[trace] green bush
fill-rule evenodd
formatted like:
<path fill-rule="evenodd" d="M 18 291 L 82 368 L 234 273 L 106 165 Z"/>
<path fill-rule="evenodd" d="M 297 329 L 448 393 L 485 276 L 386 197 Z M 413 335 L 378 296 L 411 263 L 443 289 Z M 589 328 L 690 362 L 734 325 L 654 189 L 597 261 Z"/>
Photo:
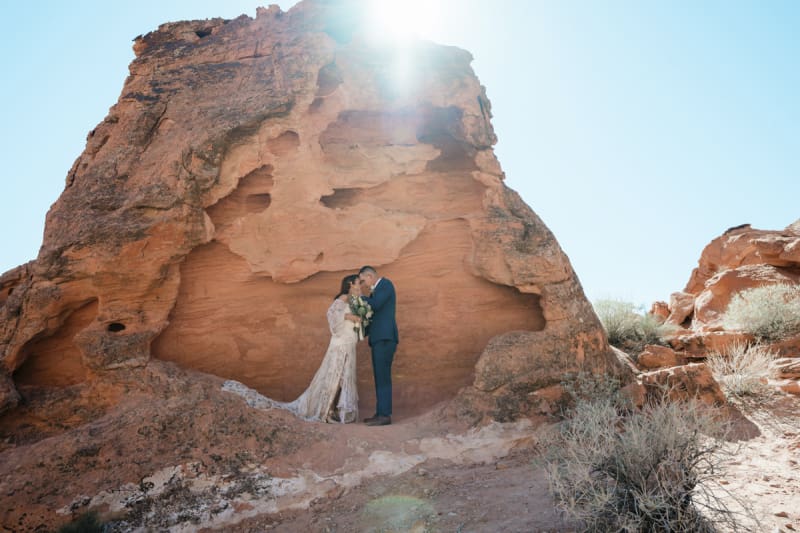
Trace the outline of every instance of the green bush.
<path fill-rule="evenodd" d="M 769 379 L 777 377 L 777 369 L 775 362 L 777 354 L 764 345 L 758 344 L 750 345 L 743 343 L 736 343 L 724 353 L 715 352 L 710 354 L 706 361 L 715 378 L 729 395 L 738 397 L 759 395 L 771 390 L 767 383 Z"/>
<path fill-rule="evenodd" d="M 645 407 L 640 411 L 626 412 L 614 396 L 577 400 L 569 418 L 563 422 L 549 444 L 546 468 L 549 475 L 550 487 L 559 507 L 568 519 L 576 522 L 582 531 L 673 532 L 711 532 L 722 526 L 738 531 L 746 530 L 743 520 L 726 505 L 731 498 L 717 481 L 722 475 L 724 426 L 698 404 L 662 401 Z"/>
<path fill-rule="evenodd" d="M 752 334 L 761 340 L 768 341 L 776 341 L 800 333 L 800 286 L 795 286 L 783 284 L 776 284 L 747 289 L 736 294 L 731 300 L 723 316 L 723 326 L 727 329 L 740 331 Z"/>
<path fill-rule="evenodd" d="M 664 344 L 663 336 L 668 333 L 667 326 L 663 325 L 656 317 L 648 313 L 643 313 L 640 308 L 631 303 L 617 300 L 597 300 L 593 305 L 596 313 L 606 331 L 609 343 L 629 353 L 636 355 L 648 344 Z"/>

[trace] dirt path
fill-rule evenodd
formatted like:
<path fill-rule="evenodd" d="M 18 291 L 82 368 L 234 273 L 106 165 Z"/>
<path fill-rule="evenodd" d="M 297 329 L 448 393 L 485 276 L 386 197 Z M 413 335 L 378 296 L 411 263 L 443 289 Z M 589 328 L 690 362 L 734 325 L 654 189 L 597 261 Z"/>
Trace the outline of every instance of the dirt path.
<path fill-rule="evenodd" d="M 566 531 L 572 530 L 558 517 L 548 492 L 545 473 L 532 465 L 532 450 L 513 451 L 509 456 L 490 464 L 476 464 L 454 465 L 446 461 L 435 460 L 397 476 L 376 478 L 335 498 L 315 501 L 308 510 L 247 520 L 230 531 L 253 533 L 266 530 L 289 533 L 300 531 L 323 532 L 393 532 L 408 531 L 513 532 Z"/>
<path fill-rule="evenodd" d="M 442 436 L 446 428 L 438 427 L 435 415 L 428 415 L 379 429 L 356 426 L 345 428 L 329 427 L 331 434 L 327 444 L 352 454 L 334 472 L 352 472 L 357 465 L 364 466 L 375 453 L 386 453 L 387 464 L 394 462 L 396 469 L 386 466 L 386 474 L 362 477 L 360 484 L 332 492 L 330 496 L 313 500 L 307 509 L 258 516 L 241 522 L 230 530 L 244 533 L 268 530 L 283 532 L 401 532 L 410 531 L 509 532 L 568 531 L 575 530 L 560 517 L 548 492 L 546 473 L 536 465 L 536 431 L 532 430 L 527 440 L 516 430 L 497 425 L 482 433 L 453 427 L 446 430 L 457 432 Z M 800 530 L 800 399 L 783 394 L 738 404 L 750 430 L 746 440 L 731 443 L 730 448 L 736 450 L 721 483 L 738 498 L 748 503 L 760 523 L 754 527 L 756 531 L 788 532 Z M 334 466 L 333 455 L 320 454 L 304 466 Z M 414 465 L 400 466 L 403 453 L 420 458 Z M 449 453 L 430 454 L 435 442 Z M 345 433 L 347 445 L 341 446 Z"/>
<path fill-rule="evenodd" d="M 270 530 L 287 532 L 302 531 L 324 532 L 347 531 L 371 532 L 430 531 L 492 532 L 497 531 L 568 531 L 574 529 L 560 517 L 548 492 L 546 475 L 535 463 L 538 430 L 523 423 L 507 425 L 494 424 L 478 430 L 448 425 L 448 421 L 431 413 L 383 428 L 323 426 L 327 435 L 323 443 L 280 461 L 287 470 L 302 468 L 314 470 L 329 480 L 336 479 L 341 487 L 311 501 L 308 508 L 258 516 L 238 523 L 232 531 L 251 532 Z M 760 522 L 755 531 L 800 531 L 800 398 L 779 394 L 738 404 L 742 426 L 748 428 L 740 441 L 730 443 L 730 449 L 736 451 L 721 482 L 733 495 L 749 504 Z"/>
<path fill-rule="evenodd" d="M 516 424 L 492 424 L 479 430 L 454 425 L 434 413 L 397 421 L 391 427 L 371 428 L 361 424 L 349 426 L 322 426 L 328 437 L 322 443 L 281 460 L 281 469 L 287 474 L 296 469 L 314 472 L 327 480 L 336 480 L 340 487 L 329 491 L 327 496 L 314 499 L 307 509 L 253 517 L 228 529 L 237 532 L 279 531 L 344 532 L 461 531 L 465 532 L 566 531 L 571 530 L 559 517 L 547 489 L 547 479 L 542 469 L 535 466 L 537 432 L 527 420 Z"/>
<path fill-rule="evenodd" d="M 373 428 L 360 424 L 315 424 L 302 421 L 282 410 L 252 408 L 240 397 L 221 390 L 222 380 L 184 372 L 168 365 L 155 365 L 133 392 L 115 395 L 121 399 L 104 414 L 80 406 L 98 406 L 108 391 L 85 388 L 58 395 L 33 396 L 24 410 L 0 420 L 0 488 L 6 504 L 0 511 L 0 531 L 50 530 L 88 510 L 98 510 L 114 531 L 150 530 L 175 532 L 216 531 L 348 532 L 453 531 L 470 532 L 573 531 L 559 516 L 548 493 L 546 475 L 534 464 L 540 453 L 536 445 L 547 424 L 542 420 L 524 420 L 506 424 L 492 423 L 475 429 L 460 424 L 437 409 L 414 418 L 397 417 L 391 426 Z M 727 489 L 751 505 L 761 521 L 760 531 L 800 531 L 800 398 L 782 394 L 740 405 L 742 438 L 723 480 Z M 86 415 L 67 429 L 42 423 L 60 410 Z"/>

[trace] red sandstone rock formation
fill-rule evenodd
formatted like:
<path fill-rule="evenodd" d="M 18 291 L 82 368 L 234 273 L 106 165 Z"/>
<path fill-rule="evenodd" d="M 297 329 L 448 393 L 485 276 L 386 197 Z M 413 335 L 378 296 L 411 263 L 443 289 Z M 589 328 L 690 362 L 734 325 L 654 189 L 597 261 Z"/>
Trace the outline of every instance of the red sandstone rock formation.
<path fill-rule="evenodd" d="M 136 56 L 119 100 L 87 138 L 87 145 L 68 175 L 64 192 L 48 214 L 42 248 L 36 261 L 0 276 L 0 411 L 14 407 L 19 399 L 15 385 L 61 387 L 90 380 L 112 379 L 113 371 L 143 367 L 152 357 L 241 382 L 281 401 L 293 398 L 306 386 L 324 353 L 328 335 L 324 313 L 342 277 L 368 262 L 397 285 L 401 341 L 394 368 L 397 412 L 415 412 L 452 397 L 465 386 L 458 409 L 477 420 L 485 414 L 508 419 L 526 410 L 527 393 L 556 383 L 564 372 L 585 367 L 601 372 L 614 366 L 605 336 L 563 251 L 544 224 L 505 183 L 495 154 L 489 100 L 470 67 L 471 56 L 463 50 L 421 42 L 402 50 L 366 41 L 343 4 L 306 1 L 284 14 L 276 6 L 258 10 L 257 17 L 170 23 L 134 41 Z M 360 349 L 359 386 L 364 406 L 372 404 L 372 384 L 366 348 Z M 400 62 L 412 66 L 403 81 L 392 75 Z"/>
<path fill-rule="evenodd" d="M 706 246 L 684 292 L 694 296 L 694 304 L 691 329 L 703 331 L 713 331 L 722 329 L 720 319 L 733 295 L 743 290 L 763 285 L 784 283 L 793 284 L 800 282 L 800 235 L 790 226 L 781 231 L 754 230 L 748 225 L 732 228 Z"/>
<path fill-rule="evenodd" d="M 698 353 L 711 349 L 721 349 L 731 342 L 747 340 L 741 333 L 723 331 L 722 317 L 728 305 L 735 294 L 744 290 L 763 285 L 800 283 L 800 220 L 781 231 L 757 230 L 745 225 L 732 228 L 706 246 L 684 290 L 673 294 L 670 299 L 667 323 L 686 326 L 689 330 L 675 336 L 672 343 L 674 347 Z M 797 342 L 789 342 L 787 346 L 795 346 Z"/>
<path fill-rule="evenodd" d="M 669 324 L 685 326 L 667 339 L 672 347 L 687 356 L 704 357 L 711 352 L 724 352 L 734 344 L 755 342 L 754 336 L 741 332 L 724 330 L 723 317 L 728 305 L 736 294 L 744 290 L 764 285 L 800 283 L 800 219 L 781 231 L 756 230 L 747 225 L 732 228 L 706 246 L 684 291 L 675 293 L 670 297 L 669 316 L 664 320 Z M 800 335 L 771 344 L 771 349 L 777 353 L 790 358 L 800 357 Z M 796 394 L 799 390 L 797 378 L 787 377 L 779 385 L 782 389 Z M 663 309 L 663 302 L 657 302 L 653 308 Z"/>
<path fill-rule="evenodd" d="M 781 231 L 761 230 L 754 229 L 747 225 L 738 226 L 730 229 L 707 245 L 703 251 L 698 266 L 694 270 L 684 292 L 697 295 L 703 291 L 712 278 L 726 271 L 750 265 L 768 265 L 787 273 L 800 267 L 800 232 L 796 229 L 800 224 L 800 220 Z"/>
<path fill-rule="evenodd" d="M 723 316 L 732 298 L 740 291 L 763 285 L 800 283 L 800 219 L 782 231 L 753 230 L 748 224 L 732 228 L 714 240 L 704 249 L 698 264 L 684 290 L 671 295 L 669 304 L 655 301 L 650 312 L 677 329 L 665 338 L 671 347 L 649 346 L 636 358 L 638 367 L 644 370 L 661 369 L 636 376 L 639 388 L 649 380 L 656 383 L 688 387 L 686 382 L 697 379 L 714 381 L 706 371 L 696 372 L 693 365 L 676 366 L 692 359 L 702 359 L 714 352 L 723 353 L 733 345 L 754 343 L 756 339 L 752 335 L 738 331 L 725 331 L 723 325 Z M 800 336 L 771 344 L 771 349 L 787 357 L 800 357 Z M 791 376 L 782 376 L 786 381 L 776 384 L 786 391 L 793 392 L 799 390 Z M 642 398 L 634 383 L 626 387 L 634 398 Z M 716 401 L 722 397 L 715 392 L 707 397 Z M 691 386 L 696 388 L 705 386 L 699 383 Z"/>

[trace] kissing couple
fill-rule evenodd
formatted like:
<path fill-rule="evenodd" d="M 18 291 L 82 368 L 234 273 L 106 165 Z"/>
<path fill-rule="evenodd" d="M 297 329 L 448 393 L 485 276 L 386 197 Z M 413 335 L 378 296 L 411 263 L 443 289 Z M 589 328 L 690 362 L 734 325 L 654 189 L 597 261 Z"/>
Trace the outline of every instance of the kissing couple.
<path fill-rule="evenodd" d="M 392 403 L 391 368 L 399 338 L 395 315 L 396 309 L 396 292 L 391 280 L 379 276 L 375 268 L 365 265 L 358 273 L 344 277 L 338 293 L 327 311 L 327 316 L 331 337 L 324 359 L 307 389 L 294 401 L 287 403 L 275 402 L 279 407 L 289 410 L 301 418 L 316 421 L 350 423 L 358 420 L 358 396 L 356 380 L 356 346 L 358 341 L 368 335 L 377 401 L 375 415 L 363 421 L 370 426 L 391 425 Z"/>

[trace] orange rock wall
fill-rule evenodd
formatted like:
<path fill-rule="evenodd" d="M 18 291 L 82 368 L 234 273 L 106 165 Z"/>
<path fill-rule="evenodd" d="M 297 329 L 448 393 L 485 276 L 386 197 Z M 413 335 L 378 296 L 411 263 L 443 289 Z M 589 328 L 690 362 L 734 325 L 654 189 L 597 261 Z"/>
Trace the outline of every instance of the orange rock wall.
<path fill-rule="evenodd" d="M 581 365 L 601 372 L 614 365 L 602 330 L 565 255 L 546 226 L 503 181 L 503 172 L 491 148 L 495 141 L 489 100 L 470 66 L 471 56 L 463 50 L 420 41 L 402 49 L 365 40 L 349 3 L 304 1 L 285 14 L 275 6 L 258 10 L 256 18 L 169 23 L 134 41 L 135 58 L 118 103 L 88 136 L 86 149 L 68 174 L 64 192 L 48 214 L 43 244 L 38 260 L 0 277 L 0 412 L 20 401 L 14 382 L 55 387 L 83 379 L 107 379 L 118 369 L 142 368 L 153 357 L 241 381 L 279 399 L 291 399 L 305 387 L 324 353 L 328 336 L 324 313 L 343 276 L 369 263 L 397 284 L 401 341 L 394 369 L 398 407 L 414 412 L 452 396 L 462 387 L 477 386 L 475 406 L 512 394 L 515 405 L 529 397 L 513 384 L 524 378 L 527 387 L 547 387 Z M 359 388 L 365 410 L 371 408 L 372 388 L 367 349 L 360 349 Z M 398 65 L 411 66 L 404 77 L 397 76 Z M 485 347 L 499 334 L 511 339 Z M 505 418 L 519 409 L 504 409 Z"/>
<path fill-rule="evenodd" d="M 330 336 L 325 313 L 347 272 L 318 274 L 299 283 L 285 284 L 252 274 L 245 261 L 215 242 L 192 251 L 181 269 L 182 285 L 168 327 L 153 344 L 153 356 L 242 382 L 268 396 L 282 400 L 294 399 L 308 385 L 324 354 Z M 518 293 L 516 289 L 492 284 L 465 271 L 464 262 L 470 251 L 468 228 L 464 223 L 446 222 L 421 235 L 396 262 L 381 269 L 381 273 L 394 281 L 398 294 L 398 322 L 401 338 L 393 369 L 396 405 L 403 412 L 417 411 L 453 396 L 458 389 L 471 383 L 476 360 L 491 337 L 506 330 L 542 330 L 544 323 L 537 296 Z M 373 408 L 374 394 L 368 346 L 363 342 L 359 351 L 359 390 L 365 412 Z"/>

